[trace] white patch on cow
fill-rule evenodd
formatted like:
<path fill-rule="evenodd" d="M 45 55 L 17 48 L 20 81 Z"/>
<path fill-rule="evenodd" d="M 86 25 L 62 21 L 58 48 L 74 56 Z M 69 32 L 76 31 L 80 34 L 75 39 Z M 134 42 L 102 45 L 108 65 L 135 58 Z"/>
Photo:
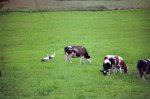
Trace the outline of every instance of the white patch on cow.
<path fill-rule="evenodd" d="M 79 50 L 76 48 L 73 49 L 73 50 L 79 53 Z"/>
<path fill-rule="evenodd" d="M 121 63 L 121 61 L 125 60 L 121 57 L 119 56 L 118 55 L 119 63 Z"/>
<path fill-rule="evenodd" d="M 72 46 L 68 46 L 66 47 L 72 48 Z"/>
<path fill-rule="evenodd" d="M 145 61 L 144 59 L 143 61 L 147 63 L 146 59 Z"/>
<path fill-rule="evenodd" d="M 108 60 L 110 59 L 105 59 L 104 61 L 105 65 L 107 63 L 111 64 L 112 63 Z"/>
<path fill-rule="evenodd" d="M 107 55 L 104 57 L 113 58 L 116 56 L 114 55 Z"/>

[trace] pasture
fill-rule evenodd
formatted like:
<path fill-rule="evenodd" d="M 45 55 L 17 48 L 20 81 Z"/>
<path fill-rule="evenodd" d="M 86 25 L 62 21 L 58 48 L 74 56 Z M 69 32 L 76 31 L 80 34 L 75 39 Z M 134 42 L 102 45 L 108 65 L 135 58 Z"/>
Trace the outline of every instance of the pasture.
<path fill-rule="evenodd" d="M 0 7 L 0 11 L 33 11 L 63 11 L 78 10 L 87 11 L 91 10 L 94 11 L 109 10 L 126 9 L 133 9 L 146 8 L 150 8 L 150 1 L 148 0 L 9 0 L 9 2 L 1 8 Z"/>
<path fill-rule="evenodd" d="M 148 10 L 119 10 L 117 11 L 72 11 L 40 12 L 13 12 L 4 14 L 0 14 L 0 68 L 2 71 L 2 75 L 0 78 L 0 99 L 21 99 L 25 98 L 30 99 L 111 99 L 150 99 L 150 76 L 147 74 L 147 81 L 141 80 L 137 71 L 136 66 L 138 59 L 150 58 L 150 13 L 148 13 Z M 103 76 L 99 71 L 102 67 L 103 57 L 107 54 L 116 54 L 122 56 L 125 60 L 129 68 L 129 72 L 127 75 L 118 73 L 116 74 L 112 74 L 109 76 Z M 92 57 L 92 64 L 79 64 L 79 59 L 72 59 L 73 64 L 67 64 L 64 58 L 64 47 L 69 45 L 80 45 L 84 46 Z M 56 52 L 56 56 L 54 59 L 47 62 L 40 62 L 42 58 L 46 56 L 48 53 L 53 54 L 53 52 Z"/>

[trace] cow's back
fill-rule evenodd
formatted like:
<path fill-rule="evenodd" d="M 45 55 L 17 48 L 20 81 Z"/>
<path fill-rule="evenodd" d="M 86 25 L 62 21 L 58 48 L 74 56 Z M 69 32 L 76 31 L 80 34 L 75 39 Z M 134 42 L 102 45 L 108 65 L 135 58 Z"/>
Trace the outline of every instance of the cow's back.
<path fill-rule="evenodd" d="M 146 70 L 147 65 L 145 60 L 138 60 L 137 67 L 137 69 L 141 70 L 140 69 Z"/>
<path fill-rule="evenodd" d="M 65 53 L 70 54 L 75 53 L 77 57 L 80 57 L 82 54 L 82 47 L 80 46 L 66 46 L 64 49 L 64 51 Z"/>
<path fill-rule="evenodd" d="M 76 56 L 80 56 L 78 57 L 83 56 L 84 56 L 86 52 L 86 49 L 84 47 L 80 46 L 71 46 L 74 51 L 79 55 Z"/>

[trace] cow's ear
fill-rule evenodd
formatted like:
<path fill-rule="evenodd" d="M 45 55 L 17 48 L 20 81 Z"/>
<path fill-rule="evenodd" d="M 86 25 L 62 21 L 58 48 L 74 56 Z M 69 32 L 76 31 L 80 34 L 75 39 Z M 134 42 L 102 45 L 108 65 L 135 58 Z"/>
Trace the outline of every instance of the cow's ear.
<path fill-rule="evenodd" d="M 100 70 L 100 72 L 103 72 L 103 70 Z"/>

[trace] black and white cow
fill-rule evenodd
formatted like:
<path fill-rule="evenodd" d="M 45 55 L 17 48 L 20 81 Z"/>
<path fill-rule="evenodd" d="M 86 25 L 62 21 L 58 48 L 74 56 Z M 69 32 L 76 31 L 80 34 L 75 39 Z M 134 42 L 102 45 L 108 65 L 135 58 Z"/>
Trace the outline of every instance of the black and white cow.
<path fill-rule="evenodd" d="M 87 59 L 88 64 L 89 63 L 91 63 L 91 55 L 90 57 L 85 47 L 81 46 L 68 46 L 64 48 L 65 55 L 66 61 L 72 63 L 71 58 L 75 58 L 80 57 L 80 65 L 84 59 L 84 58 Z"/>
<path fill-rule="evenodd" d="M 145 76 L 146 74 L 150 74 L 150 59 L 141 59 L 143 60 L 138 60 L 137 64 L 137 68 L 139 72 L 140 76 L 143 80 L 145 80 Z"/>
<path fill-rule="evenodd" d="M 103 66 L 103 70 L 99 70 L 102 72 L 103 72 L 104 75 L 106 75 L 110 74 L 110 70 L 112 70 L 114 73 L 117 72 L 118 68 L 120 71 L 121 74 L 123 70 L 125 74 L 126 73 L 127 75 L 128 71 L 128 67 L 125 63 L 125 62 L 122 57 L 121 57 L 117 55 L 107 55 L 104 57 Z"/>

